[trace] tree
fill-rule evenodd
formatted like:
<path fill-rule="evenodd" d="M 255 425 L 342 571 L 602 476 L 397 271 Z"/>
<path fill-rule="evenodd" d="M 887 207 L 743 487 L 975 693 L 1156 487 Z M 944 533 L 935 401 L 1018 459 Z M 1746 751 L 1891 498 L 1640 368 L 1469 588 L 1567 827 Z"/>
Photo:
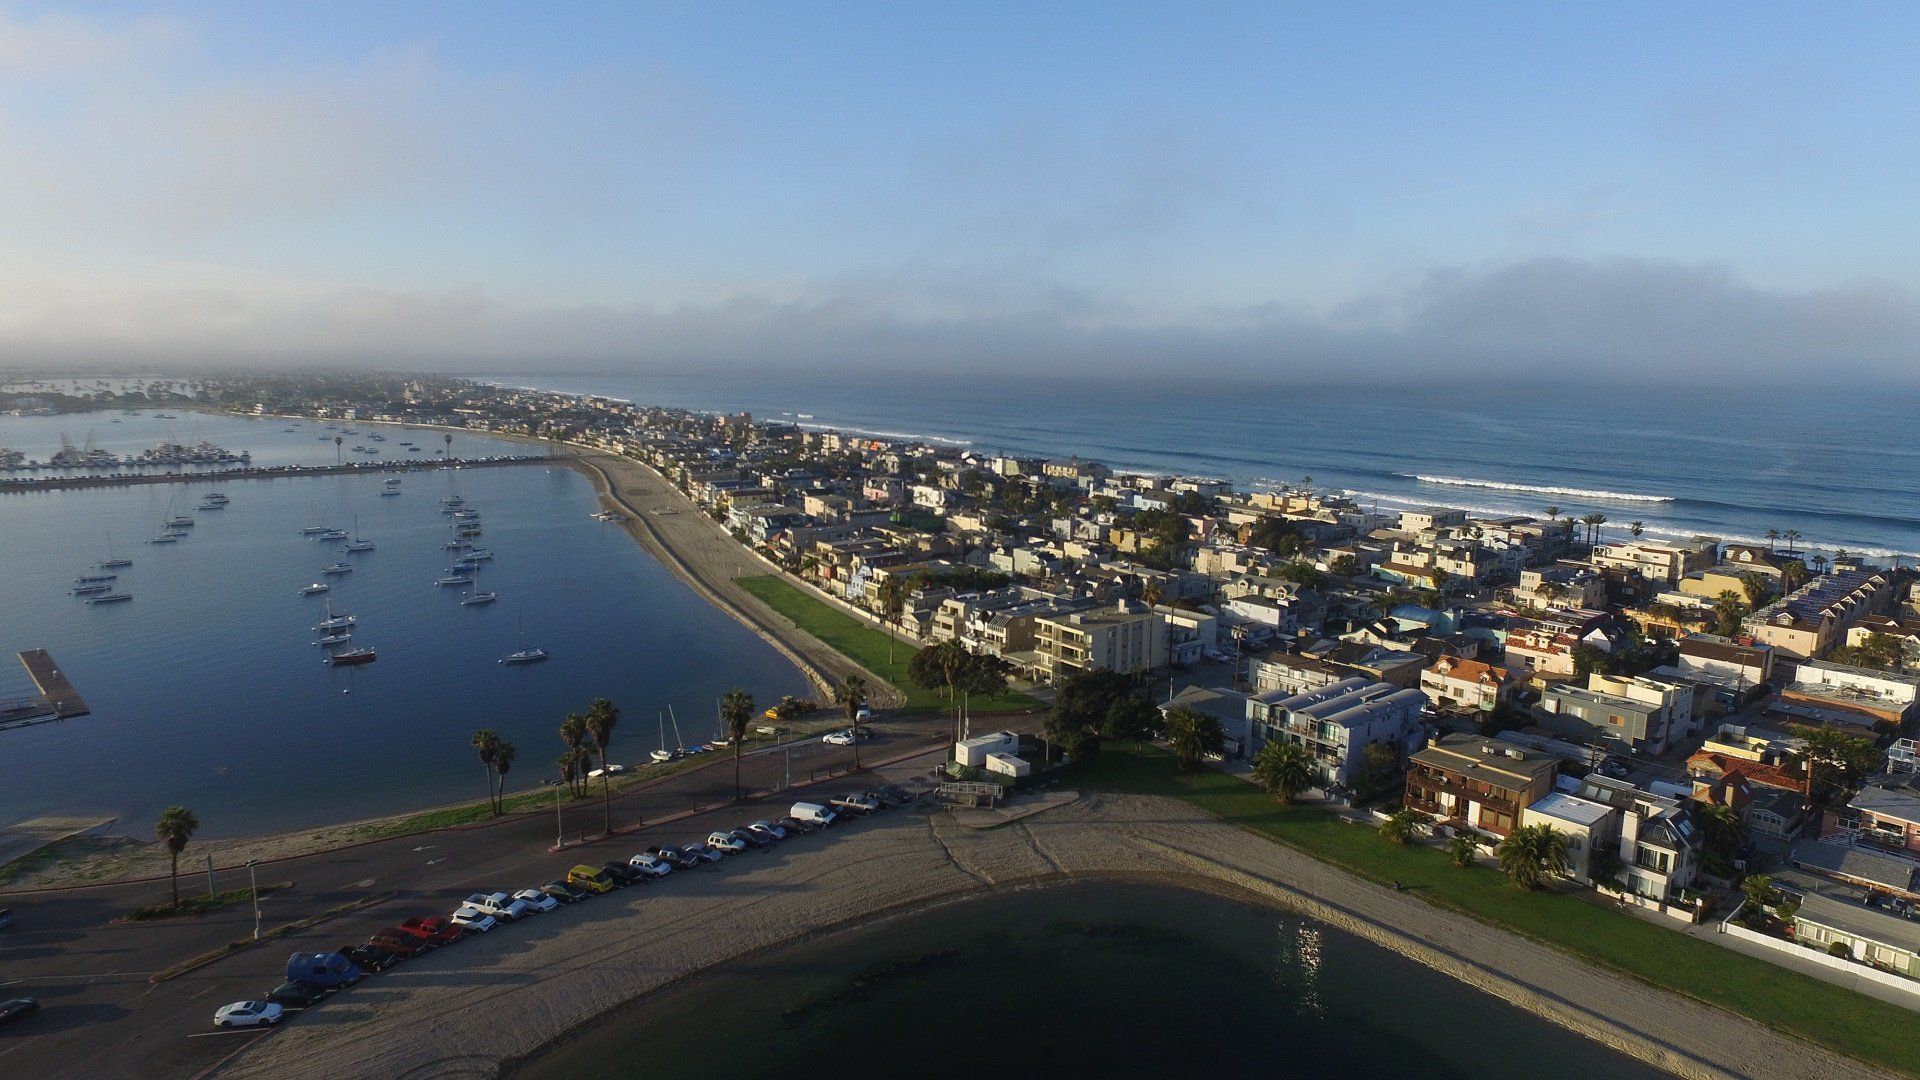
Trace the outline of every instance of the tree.
<path fill-rule="evenodd" d="M 1763 577 L 1754 571 L 1746 571 L 1740 575 L 1741 590 L 1749 607 L 1755 609 L 1759 608 L 1769 593 L 1769 585 Z"/>
<path fill-rule="evenodd" d="M 1550 505 L 1545 509 L 1551 523 L 1556 521 L 1561 511 L 1557 505 Z"/>
<path fill-rule="evenodd" d="M 611 835 L 610 761 L 609 756 L 611 740 L 619 719 L 619 710 L 610 700 L 603 697 L 590 702 L 586 715 L 587 728 L 599 750 L 603 785 L 603 806 L 604 810 L 603 831 Z"/>
<path fill-rule="evenodd" d="M 973 656 L 959 641 L 950 639 L 922 648 L 908 662 L 908 676 L 915 685 L 928 690 L 944 688 L 949 702 L 955 706 L 953 718 L 953 733 L 955 740 L 959 739 L 959 712 L 954 697 L 955 684 L 960 673 Z"/>
<path fill-rule="evenodd" d="M 1099 752 L 1103 730 L 1116 699 L 1125 696 L 1137 696 L 1136 680 L 1128 674 L 1104 670 L 1079 671 L 1061 681 L 1056 693 L 1054 707 L 1045 724 L 1047 738 L 1065 749 L 1073 761 L 1089 760 Z"/>
<path fill-rule="evenodd" d="M 1392 780 L 1399 771 L 1400 765 L 1398 754 L 1390 744 L 1383 742 L 1374 742 L 1366 745 L 1363 750 L 1361 767 L 1356 784 L 1364 794 L 1371 794 Z"/>
<path fill-rule="evenodd" d="M 517 755 L 517 749 L 511 742 L 501 739 L 495 748 L 493 767 L 496 780 L 496 786 L 492 799 L 493 812 L 496 816 L 502 813 L 504 808 L 504 792 L 505 780 Z"/>
<path fill-rule="evenodd" d="M 1713 606 L 1715 621 L 1715 632 L 1722 636 L 1734 636 L 1739 633 L 1742 621 L 1748 610 L 1746 605 L 1739 593 L 1730 589 L 1721 591 Z"/>
<path fill-rule="evenodd" d="M 1164 729 L 1166 737 L 1182 770 L 1192 771 L 1198 768 L 1205 755 L 1221 753 L 1224 749 L 1225 733 L 1220 722 L 1216 717 L 1188 706 L 1176 706 L 1166 712 Z"/>
<path fill-rule="evenodd" d="M 577 770 L 577 777 L 575 767 L 584 753 L 583 746 L 590 737 L 585 716 L 578 713 L 570 713 L 564 718 L 558 733 L 568 749 L 566 760 L 570 763 L 563 777 L 574 794 L 584 793 L 585 770 Z"/>
<path fill-rule="evenodd" d="M 171 860 L 172 907 L 179 908 L 178 869 L 179 857 L 198 828 L 199 822 L 193 812 L 184 807 L 176 805 L 166 809 L 156 821 L 155 832 L 157 839 L 167 847 Z"/>
<path fill-rule="evenodd" d="M 1157 709 L 1138 694 L 1125 694 L 1114 698 L 1100 724 L 1100 733 L 1103 738 L 1131 742 L 1140 746 L 1151 738 L 1157 723 L 1161 720 Z"/>
<path fill-rule="evenodd" d="M 889 666 L 893 663 L 894 656 L 893 652 L 894 632 L 903 612 L 907 595 L 907 587 L 905 581 L 896 575 L 889 574 L 881 583 L 878 592 L 878 599 L 883 620 L 888 629 L 889 643 Z"/>
<path fill-rule="evenodd" d="M 471 738 L 470 743 L 486 771 L 486 775 L 490 806 L 493 806 L 493 793 L 495 789 L 495 759 L 501 740 L 497 733 L 491 728 L 484 728 L 475 732 Z"/>
<path fill-rule="evenodd" d="M 1425 819 L 1419 812 L 1409 809 L 1402 809 L 1389 816 L 1379 827 L 1378 832 L 1383 839 L 1403 846 L 1411 844 Z"/>
<path fill-rule="evenodd" d="M 1628 523 L 1628 529 L 1631 535 L 1637 539 L 1644 533 L 1645 527 L 1642 521 L 1636 520 Z"/>
<path fill-rule="evenodd" d="M 844 710 L 854 735 L 854 769 L 859 769 L 859 749 L 860 733 L 858 721 L 859 712 L 867 704 L 867 686 L 865 681 L 860 675 L 848 675 L 844 681 L 834 687 L 835 700 Z"/>
<path fill-rule="evenodd" d="M 1462 829 L 1456 831 L 1445 846 L 1448 857 L 1455 866 L 1466 868 L 1474 865 L 1479 852 L 1479 837 L 1473 833 Z"/>
<path fill-rule="evenodd" d="M 1773 885 L 1770 877 L 1763 874 L 1752 874 L 1743 879 L 1740 886 L 1749 911 L 1746 919 L 1756 922 L 1763 919 L 1766 909 L 1779 902 L 1779 896 Z"/>
<path fill-rule="evenodd" d="M 1592 644 L 1585 642 L 1580 642 L 1573 646 L 1572 654 L 1577 676 L 1583 679 L 1595 672 L 1609 673 L 1612 665 L 1612 658 L 1607 652 Z"/>
<path fill-rule="evenodd" d="M 1793 592 L 1806 582 L 1808 578 L 1808 573 L 1806 565 L 1798 559 L 1791 559 L 1782 565 L 1782 588 L 1783 594 L 1789 594 Z"/>
<path fill-rule="evenodd" d="M 1769 552 L 1771 555 L 1775 550 L 1777 541 L 1781 535 L 1780 531 L 1774 528 L 1770 528 L 1765 531 L 1764 536 L 1768 542 Z"/>
<path fill-rule="evenodd" d="M 1516 887 L 1528 890 L 1539 889 L 1548 874 L 1564 874 L 1571 866 L 1565 835 L 1546 824 L 1519 827 L 1497 846 L 1496 854 L 1502 870 Z"/>
<path fill-rule="evenodd" d="M 1142 586 L 1141 601 L 1150 608 L 1157 607 L 1164 597 L 1164 585 L 1157 579 L 1148 581 Z"/>
<path fill-rule="evenodd" d="M 1255 757 L 1253 764 L 1253 775 L 1257 783 L 1284 804 L 1291 804 L 1299 794 L 1312 785 L 1317 776 L 1311 754 L 1302 746 L 1273 739 L 1266 743 Z"/>
<path fill-rule="evenodd" d="M 721 699 L 720 710 L 723 727 L 727 734 L 733 751 L 735 770 L 736 801 L 742 798 L 740 763 L 743 744 L 754 712 L 755 704 L 753 697 L 743 689 L 735 688 L 726 692 Z"/>
<path fill-rule="evenodd" d="M 1793 731 L 1806 741 L 1799 755 L 1807 764 L 1810 774 L 1810 789 L 1839 788 L 1849 787 L 1878 766 L 1882 754 L 1868 738 L 1849 735 L 1837 728 L 1796 726 Z"/>
<path fill-rule="evenodd" d="M 1358 563 L 1354 555 L 1342 554 L 1334 558 L 1330 564 L 1331 571 L 1336 575 L 1343 577 L 1352 577 L 1358 572 Z"/>

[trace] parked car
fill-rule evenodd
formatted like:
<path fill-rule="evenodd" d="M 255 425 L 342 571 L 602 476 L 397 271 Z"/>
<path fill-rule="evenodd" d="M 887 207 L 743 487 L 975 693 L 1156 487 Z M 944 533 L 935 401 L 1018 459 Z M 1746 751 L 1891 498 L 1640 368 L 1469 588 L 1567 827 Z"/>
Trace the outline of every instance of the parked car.
<path fill-rule="evenodd" d="M 547 894 L 542 889 L 522 889 L 513 894 L 513 899 L 528 904 L 532 911 L 542 913 L 553 910 L 560 905 L 561 901 Z"/>
<path fill-rule="evenodd" d="M 911 792 L 897 785 L 885 784 L 878 787 L 870 795 L 877 794 L 885 800 L 896 806 L 903 806 L 916 801 L 916 796 Z"/>
<path fill-rule="evenodd" d="M 346 945 L 337 951 L 364 971 L 379 972 L 398 962 L 402 958 L 397 954 L 375 945 Z"/>
<path fill-rule="evenodd" d="M 616 861 L 610 861 L 603 864 L 601 868 L 621 886 L 633 885 L 648 880 L 648 877 L 628 864 Z"/>
<path fill-rule="evenodd" d="M 498 925 L 499 921 L 493 916 L 471 904 L 463 904 L 451 915 L 451 921 L 469 932 L 487 933 Z"/>
<path fill-rule="evenodd" d="M 821 826 L 816 823 L 801 820 L 791 816 L 779 818 L 776 823 L 790 835 L 797 833 L 810 833 L 818 830 Z"/>
<path fill-rule="evenodd" d="M 263 1001 L 240 1001 L 219 1008 L 215 1013 L 214 1026 L 220 1028 L 270 1026 L 279 1022 L 285 1013 L 279 1004 Z"/>
<path fill-rule="evenodd" d="M 643 852 L 631 857 L 630 866 L 651 877 L 664 877 L 672 871 L 673 867 L 670 863 L 656 854 L 648 852 Z"/>
<path fill-rule="evenodd" d="M 464 903 L 505 921 L 513 921 L 533 913 L 530 907 L 523 901 L 517 900 L 502 892 L 487 894 L 476 893 L 467 897 Z"/>
<path fill-rule="evenodd" d="M 736 853 L 744 852 L 748 846 L 746 841 L 737 837 L 731 832 L 716 830 L 708 835 L 705 841 L 708 846 L 729 853 Z"/>
<path fill-rule="evenodd" d="M 0 930 L 4 930 L 12 927 L 15 922 L 15 916 L 10 909 L 0 909 Z"/>
<path fill-rule="evenodd" d="M 747 829 L 774 841 L 784 840 L 788 834 L 786 829 L 771 821 L 762 819 L 748 824 Z"/>
<path fill-rule="evenodd" d="M 355 984 L 365 977 L 363 971 L 343 954 L 337 952 L 323 953 L 296 953 L 289 957 L 285 970 L 285 979 L 321 989 L 331 989 Z"/>
<path fill-rule="evenodd" d="M 677 847 L 669 845 L 654 845 L 647 848 L 646 853 L 653 855 L 670 866 L 683 870 L 699 866 L 699 860 L 691 860 Z"/>
<path fill-rule="evenodd" d="M 771 846 L 774 841 L 770 838 L 755 832 L 745 826 L 740 826 L 728 831 L 727 835 L 754 849 L 763 849 Z"/>
<path fill-rule="evenodd" d="M 39 1006 L 37 1000 L 32 998 L 17 998 L 0 1002 L 0 1024 L 6 1024 L 20 1020 L 36 1011 Z"/>
<path fill-rule="evenodd" d="M 842 746 L 851 746 L 855 744 L 856 737 L 852 729 L 844 729 L 829 733 L 822 737 L 822 742 L 829 745 Z"/>
<path fill-rule="evenodd" d="M 567 877 L 567 883 L 591 893 L 598 894 L 607 893 L 618 887 L 618 883 L 604 871 L 586 864 L 580 864 L 571 868 Z"/>
<path fill-rule="evenodd" d="M 870 720 L 872 715 L 870 707 L 862 703 L 856 711 L 855 719 L 856 723 Z"/>
<path fill-rule="evenodd" d="M 591 894 L 586 890 L 562 880 L 550 881 L 542 886 L 540 891 L 562 904 L 571 904 L 587 899 Z"/>
<path fill-rule="evenodd" d="M 456 942 L 464 936 L 465 930 L 448 918 L 440 916 L 412 917 L 399 924 L 400 929 L 425 935 L 429 944 L 438 947 Z"/>
<path fill-rule="evenodd" d="M 724 858 L 725 854 L 711 848 L 707 844 L 697 842 L 683 845 L 680 849 L 682 856 L 695 865 L 705 865 L 717 862 Z"/>
<path fill-rule="evenodd" d="M 832 806 L 839 810 L 850 811 L 861 814 L 871 814 L 881 809 L 881 804 L 876 801 L 856 792 L 847 794 L 830 800 Z"/>
<path fill-rule="evenodd" d="M 266 995 L 266 1001 L 284 1008 L 305 1008 L 317 1004 L 326 997 L 327 991 L 319 988 L 287 980 Z"/>
<path fill-rule="evenodd" d="M 789 816 L 803 822 L 807 822 L 822 827 L 829 826 L 838 819 L 834 811 L 820 804 L 808 802 L 797 802 L 790 807 Z"/>
<path fill-rule="evenodd" d="M 369 940 L 370 944 L 403 957 L 411 957 L 416 956 L 432 947 L 424 937 L 396 927 L 389 927 L 371 936 Z"/>

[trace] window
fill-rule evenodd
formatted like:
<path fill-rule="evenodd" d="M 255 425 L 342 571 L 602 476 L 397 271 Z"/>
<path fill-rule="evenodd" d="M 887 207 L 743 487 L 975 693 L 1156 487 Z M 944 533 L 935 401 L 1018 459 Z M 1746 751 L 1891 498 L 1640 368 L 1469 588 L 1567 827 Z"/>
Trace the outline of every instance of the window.
<path fill-rule="evenodd" d="M 1608 720 L 1611 726 L 1620 727 L 1625 725 L 1625 718 L 1619 715 L 1609 715 Z"/>

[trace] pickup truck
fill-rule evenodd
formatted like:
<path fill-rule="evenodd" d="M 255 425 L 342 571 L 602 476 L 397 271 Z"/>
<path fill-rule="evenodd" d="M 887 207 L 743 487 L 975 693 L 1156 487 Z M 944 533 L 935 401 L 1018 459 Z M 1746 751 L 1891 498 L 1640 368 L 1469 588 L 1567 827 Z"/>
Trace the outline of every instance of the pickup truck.
<path fill-rule="evenodd" d="M 516 900 L 504 893 L 483 894 L 475 893 L 466 898 L 464 904 L 485 913 L 507 921 L 516 920 L 532 913 L 530 906 L 524 901 Z"/>
<path fill-rule="evenodd" d="M 439 916 L 409 918 L 398 925 L 401 929 L 418 932 L 427 935 L 428 943 L 436 946 L 450 944 L 459 940 L 464 936 L 465 931 L 450 920 Z"/>
<path fill-rule="evenodd" d="M 882 804 L 860 793 L 850 793 L 831 800 L 831 805 L 836 808 L 861 814 L 870 814 L 879 810 Z"/>

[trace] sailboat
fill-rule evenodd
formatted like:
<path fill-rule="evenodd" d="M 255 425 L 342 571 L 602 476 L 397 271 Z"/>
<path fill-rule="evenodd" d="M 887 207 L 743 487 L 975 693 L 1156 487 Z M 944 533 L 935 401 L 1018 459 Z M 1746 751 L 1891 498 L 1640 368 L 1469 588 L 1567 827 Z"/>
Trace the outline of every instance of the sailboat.
<path fill-rule="evenodd" d="M 674 759 L 675 753 L 667 749 L 664 732 L 665 728 L 664 715 L 657 713 L 657 720 L 659 724 L 660 742 L 659 748 L 651 752 L 650 756 L 653 761 L 660 763 L 668 762 Z"/>
<path fill-rule="evenodd" d="M 110 534 L 106 538 L 107 557 L 97 563 L 98 568 L 106 570 L 133 566 L 133 559 L 125 557 L 118 557 L 113 554 Z"/>
<path fill-rule="evenodd" d="M 325 613 L 326 617 L 312 629 L 317 631 L 328 632 L 344 629 L 354 626 L 357 622 L 357 618 L 351 614 L 347 615 L 335 616 L 332 611 L 330 597 L 326 603 Z"/>
<path fill-rule="evenodd" d="M 301 535 L 309 537 L 316 537 L 332 531 L 330 527 L 317 524 L 318 518 L 312 501 L 310 498 L 309 513 L 310 521 L 317 522 L 301 529 Z"/>
<path fill-rule="evenodd" d="M 517 618 L 519 649 L 497 662 L 507 665 L 520 665 L 541 662 L 549 659 L 548 651 L 538 647 L 529 648 L 525 646 L 523 619 Z"/>
<path fill-rule="evenodd" d="M 345 550 L 349 552 L 364 552 L 374 550 L 375 545 L 372 541 L 362 538 L 359 532 L 357 515 L 355 515 L 354 524 L 353 538 L 346 546 Z"/>

